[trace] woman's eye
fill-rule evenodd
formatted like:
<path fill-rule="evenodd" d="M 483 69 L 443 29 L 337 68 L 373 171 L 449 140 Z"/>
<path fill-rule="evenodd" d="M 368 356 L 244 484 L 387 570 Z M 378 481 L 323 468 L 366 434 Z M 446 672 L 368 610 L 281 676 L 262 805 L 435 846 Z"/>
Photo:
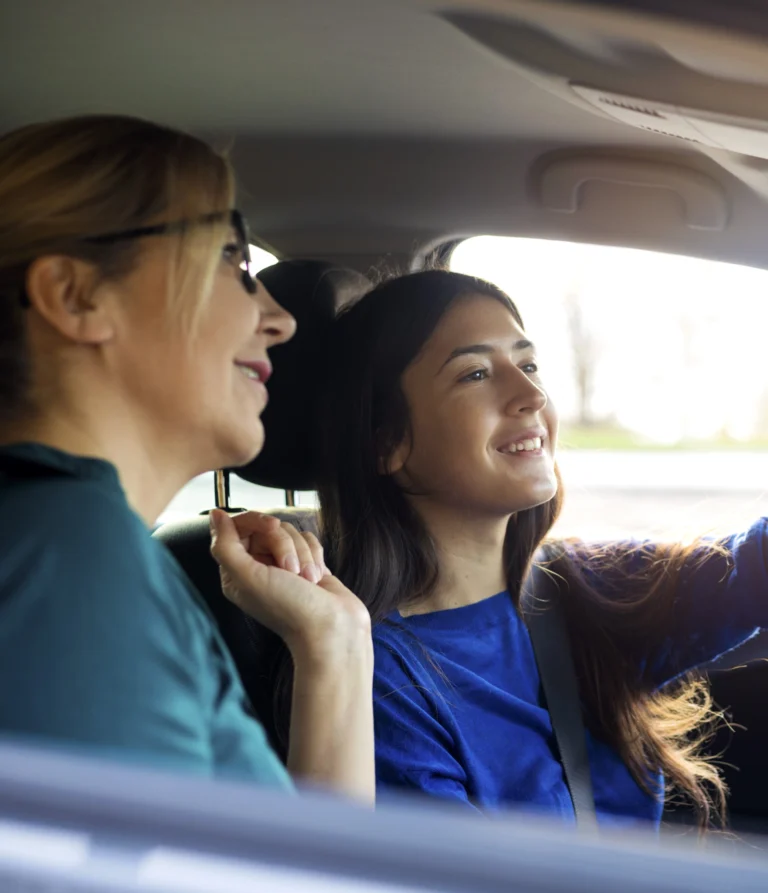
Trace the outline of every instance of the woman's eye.
<path fill-rule="evenodd" d="M 473 371 L 464 376 L 459 380 L 462 382 L 472 382 L 481 381 L 487 379 L 489 376 L 488 370 L 482 368 Z"/>
<path fill-rule="evenodd" d="M 222 257 L 227 263 L 239 266 L 241 259 L 240 247 L 235 243 L 228 243 L 222 247 Z"/>
<path fill-rule="evenodd" d="M 539 373 L 539 367 L 537 363 L 533 362 L 528 362 L 521 367 L 523 371 L 530 375 Z"/>

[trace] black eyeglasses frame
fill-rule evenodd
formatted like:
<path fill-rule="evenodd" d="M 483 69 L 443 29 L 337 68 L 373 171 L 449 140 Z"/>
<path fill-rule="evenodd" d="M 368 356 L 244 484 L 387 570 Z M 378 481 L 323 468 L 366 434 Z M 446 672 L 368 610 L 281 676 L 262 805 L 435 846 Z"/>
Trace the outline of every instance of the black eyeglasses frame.
<path fill-rule="evenodd" d="M 79 238 L 77 241 L 92 244 L 109 244 L 121 241 L 183 232 L 192 226 L 210 224 L 221 222 L 228 216 L 230 225 L 234 231 L 242 258 L 241 282 L 247 293 L 253 295 L 258 291 L 258 283 L 250 271 L 251 260 L 250 253 L 250 238 L 247 224 L 241 212 L 235 208 L 228 211 L 214 212 L 192 220 L 182 220 L 139 227 Z M 22 306 L 29 307 L 30 303 L 26 290 L 22 287 L 19 299 Z"/>

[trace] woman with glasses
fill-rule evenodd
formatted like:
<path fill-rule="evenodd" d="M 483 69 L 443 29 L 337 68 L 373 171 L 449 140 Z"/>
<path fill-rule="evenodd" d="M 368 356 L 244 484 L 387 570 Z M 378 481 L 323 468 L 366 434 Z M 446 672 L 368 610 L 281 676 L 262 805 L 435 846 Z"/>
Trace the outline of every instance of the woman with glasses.
<path fill-rule="evenodd" d="M 203 602 L 169 554 L 150 537 L 149 529 L 177 491 L 190 479 L 211 469 L 248 463 L 262 448 L 270 347 L 291 338 L 296 323 L 249 273 L 248 240 L 242 216 L 233 209 L 233 178 L 229 164 L 206 144 L 187 135 L 137 119 L 98 115 L 30 126 L 0 138 L 0 731 L 6 735 L 213 775 L 228 775 L 288 789 L 292 783 L 251 716 L 233 662 Z M 227 596 L 283 637 L 293 657 L 295 675 L 289 771 L 299 779 L 367 800 L 373 799 L 372 652 L 369 615 L 358 599 L 326 571 L 318 541 L 256 514 L 231 517 L 213 512 L 213 546 Z"/>

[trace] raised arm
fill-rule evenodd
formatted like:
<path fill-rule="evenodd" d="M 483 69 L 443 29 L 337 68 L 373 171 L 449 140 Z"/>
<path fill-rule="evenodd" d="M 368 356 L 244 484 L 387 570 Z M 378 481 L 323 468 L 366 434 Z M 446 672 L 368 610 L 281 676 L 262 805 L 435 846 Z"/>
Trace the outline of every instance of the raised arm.
<path fill-rule="evenodd" d="M 290 651 L 294 665 L 294 686 L 288 766 L 295 778 L 371 803 L 375 801 L 375 781 L 372 692 L 373 658 L 370 617 L 363 603 L 325 569 L 320 544 L 311 534 L 298 534 L 273 518 L 252 512 L 232 518 L 219 511 L 211 512 L 213 534 L 212 553 L 221 568 L 224 594 L 244 611 L 282 637 Z"/>
<path fill-rule="evenodd" d="M 690 555 L 679 577 L 669 636 L 653 659 L 655 665 L 649 668 L 656 679 L 666 681 L 690 669 L 706 664 L 742 644 L 768 626 L 768 519 L 760 519 L 745 532 L 730 537 L 722 543 L 722 548 L 708 553 L 706 545 Z"/>
<path fill-rule="evenodd" d="M 631 592 L 644 595 L 653 581 L 663 581 L 655 597 L 665 599 L 656 611 L 652 635 L 648 635 L 648 618 L 636 627 L 631 627 L 627 645 L 637 652 L 644 677 L 652 686 L 661 686 L 688 671 L 707 664 L 746 642 L 761 630 L 768 628 L 768 519 L 762 518 L 744 532 L 719 541 L 703 542 L 687 550 L 650 543 L 616 544 L 609 549 L 617 573 L 603 569 L 603 560 L 589 561 L 589 547 L 584 549 L 581 559 L 589 582 L 606 597 L 624 601 Z"/>

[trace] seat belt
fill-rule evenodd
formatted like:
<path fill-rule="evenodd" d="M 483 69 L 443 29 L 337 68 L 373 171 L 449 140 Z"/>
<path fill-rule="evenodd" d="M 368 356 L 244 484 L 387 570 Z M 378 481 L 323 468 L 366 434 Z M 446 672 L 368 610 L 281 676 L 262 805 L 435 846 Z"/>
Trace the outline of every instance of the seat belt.
<path fill-rule="evenodd" d="M 522 605 L 539 672 L 546 704 L 550 716 L 554 734 L 579 829 L 596 832 L 598 828 L 587 748 L 587 743 L 576 676 L 565 619 L 560 600 L 560 590 L 555 578 L 535 562 L 523 586 Z"/>

